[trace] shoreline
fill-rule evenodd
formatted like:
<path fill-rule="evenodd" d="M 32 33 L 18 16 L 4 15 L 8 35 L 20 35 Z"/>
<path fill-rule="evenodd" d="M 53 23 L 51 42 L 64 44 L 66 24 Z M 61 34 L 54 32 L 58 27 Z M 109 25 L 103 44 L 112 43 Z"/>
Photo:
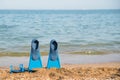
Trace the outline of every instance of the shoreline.
<path fill-rule="evenodd" d="M 114 53 L 110 51 L 103 51 L 91 50 L 88 50 L 84 51 L 72 51 L 68 52 L 70 51 L 60 52 L 58 53 L 66 54 L 79 55 L 100 55 L 113 54 L 120 54 L 119 51 L 114 51 Z M 0 57 L 8 56 L 13 57 L 22 57 L 27 56 L 27 58 L 30 54 L 30 52 L 15 52 L 7 51 L 3 51 L 5 52 L 0 52 Z M 48 55 L 49 52 L 46 51 L 42 51 L 40 52 L 41 56 L 44 56 Z"/>

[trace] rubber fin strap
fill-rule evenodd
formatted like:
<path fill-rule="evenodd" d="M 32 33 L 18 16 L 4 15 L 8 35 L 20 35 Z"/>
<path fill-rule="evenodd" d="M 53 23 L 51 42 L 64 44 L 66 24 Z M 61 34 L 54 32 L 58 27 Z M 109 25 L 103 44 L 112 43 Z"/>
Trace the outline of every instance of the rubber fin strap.
<path fill-rule="evenodd" d="M 10 73 L 16 73 L 25 72 L 25 68 L 24 68 L 23 64 L 20 64 L 19 66 L 19 70 L 15 70 L 11 64 L 10 69 Z"/>

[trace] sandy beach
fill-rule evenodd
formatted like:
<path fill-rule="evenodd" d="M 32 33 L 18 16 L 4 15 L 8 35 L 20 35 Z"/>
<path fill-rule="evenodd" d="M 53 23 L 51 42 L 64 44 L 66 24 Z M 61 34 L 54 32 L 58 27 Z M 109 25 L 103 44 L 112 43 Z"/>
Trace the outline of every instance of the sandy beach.
<path fill-rule="evenodd" d="M 36 71 L 37 72 L 28 73 L 30 72 L 18 73 L 14 73 L 10 74 L 9 71 L 9 66 L 12 65 L 16 67 L 17 66 L 22 63 L 27 68 L 29 61 L 29 57 L 0 57 L 0 80 L 120 80 L 120 54 L 114 54 L 96 55 L 80 55 L 64 54 L 60 54 L 61 62 L 61 64 L 62 68 L 60 69 L 51 68 L 53 69 L 47 69 L 45 68 L 47 63 L 47 56 L 42 56 L 42 60 L 44 67 L 39 69 L 35 69 Z M 16 59 L 16 63 L 15 61 Z"/>
<path fill-rule="evenodd" d="M 120 80 L 120 0 L 80 0 L 0 0 L 0 80 Z M 12 72 L 11 68 L 15 72 L 22 72 L 20 73 L 9 73 Z"/>
<path fill-rule="evenodd" d="M 13 73 L 11 74 L 9 73 L 9 69 L 4 67 L 0 67 L 0 80 L 120 80 L 120 62 L 115 62 L 113 63 L 108 63 L 92 64 L 66 64 L 62 65 L 62 68 L 60 69 L 51 68 L 53 69 L 46 69 L 45 67 L 40 69 L 36 69 L 36 72 L 32 73 L 27 72 L 23 73 Z"/>
<path fill-rule="evenodd" d="M 96 0 L 92 5 L 90 1 L 85 0 L 85 2 L 81 0 L 63 0 L 57 1 L 51 0 L 53 1 L 44 1 L 40 0 L 38 1 L 22 0 L 18 0 L 21 2 L 6 0 L 0 2 L 0 60 L 0 80 L 120 80 L 120 8 L 118 0 L 111 0 L 106 2 L 101 0 Z M 32 51 L 32 57 L 35 61 L 38 57 L 35 58 L 36 53 L 40 53 L 38 52 L 40 51 L 43 68 L 38 69 L 34 72 L 14 73 L 10 74 L 9 66 L 12 65 L 18 70 L 19 64 L 23 64 L 25 68 L 29 68 L 29 56 Z M 50 69 L 46 69 L 48 58 L 49 53 L 51 55 L 58 53 L 60 58 L 60 62 L 62 67 L 59 69 L 52 68 Z M 111 7 L 110 5 L 116 6 L 118 8 Z M 103 6 L 103 3 L 107 3 L 105 5 L 106 7 Z M 53 57 L 57 56 L 50 56 Z M 51 44 L 52 40 L 52 46 Z M 49 7 L 47 8 L 44 7 Z"/>

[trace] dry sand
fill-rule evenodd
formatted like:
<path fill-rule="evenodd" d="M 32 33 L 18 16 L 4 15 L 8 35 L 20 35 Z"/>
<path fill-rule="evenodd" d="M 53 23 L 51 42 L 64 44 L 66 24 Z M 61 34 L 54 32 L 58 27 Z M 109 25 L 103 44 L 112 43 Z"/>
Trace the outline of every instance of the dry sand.
<path fill-rule="evenodd" d="M 38 69 L 36 69 L 36 72 L 32 73 L 27 72 L 23 73 L 14 73 L 10 74 L 9 71 L 9 69 L 4 67 L 0 67 L 0 80 L 120 80 L 120 62 L 116 62 L 112 63 L 107 63 L 91 64 L 63 64 L 61 69 L 54 69 L 56 68 L 48 69 L 44 68 Z"/>

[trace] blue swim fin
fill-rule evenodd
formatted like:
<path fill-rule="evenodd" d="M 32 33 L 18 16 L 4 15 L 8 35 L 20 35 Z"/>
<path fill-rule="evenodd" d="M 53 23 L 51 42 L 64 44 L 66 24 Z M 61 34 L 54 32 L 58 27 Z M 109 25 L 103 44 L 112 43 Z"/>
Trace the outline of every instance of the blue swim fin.
<path fill-rule="evenodd" d="M 48 69 L 53 68 L 61 68 L 59 57 L 58 52 L 58 44 L 55 40 L 51 40 L 50 45 L 50 50 L 48 60 L 47 67 Z"/>
<path fill-rule="evenodd" d="M 30 55 L 29 66 L 28 67 L 29 71 L 30 71 L 35 68 L 42 68 L 42 64 L 40 55 L 39 42 L 38 40 L 34 39 L 33 39 L 31 43 L 31 50 Z"/>

